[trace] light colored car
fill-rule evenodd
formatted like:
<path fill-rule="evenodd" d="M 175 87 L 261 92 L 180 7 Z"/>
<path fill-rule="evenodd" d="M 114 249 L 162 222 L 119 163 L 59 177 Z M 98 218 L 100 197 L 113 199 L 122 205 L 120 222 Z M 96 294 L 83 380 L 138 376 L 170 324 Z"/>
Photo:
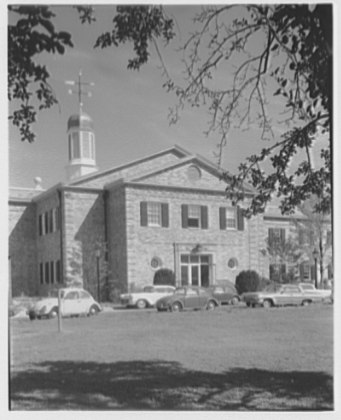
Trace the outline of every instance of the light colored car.
<path fill-rule="evenodd" d="M 299 285 L 285 284 L 279 285 L 277 284 L 268 286 L 264 291 L 248 292 L 242 294 L 242 298 L 246 305 L 253 307 L 260 305 L 267 308 L 274 306 L 297 305 L 301 305 L 305 306 L 310 304 L 310 303 L 323 301 L 325 298 L 318 294 L 307 292 Z"/>
<path fill-rule="evenodd" d="M 299 286 L 304 290 L 305 294 L 309 295 L 310 293 L 313 297 L 315 296 L 319 296 L 322 300 L 327 301 L 331 301 L 332 299 L 332 290 L 330 289 L 316 289 L 314 285 L 311 283 L 299 283 Z"/>
<path fill-rule="evenodd" d="M 175 290 L 175 287 L 170 285 L 151 285 L 149 286 L 145 286 L 141 292 L 136 292 L 121 294 L 120 299 L 121 304 L 127 307 L 136 307 L 139 309 L 144 309 L 148 307 L 153 307 L 160 298 L 173 294 Z"/>
<path fill-rule="evenodd" d="M 88 292 L 83 289 L 69 287 L 71 288 L 66 288 L 60 289 L 61 293 L 61 298 L 62 316 L 97 315 L 102 309 L 99 303 Z M 32 320 L 44 318 L 55 318 L 58 314 L 58 290 L 54 290 L 49 297 L 43 298 L 36 302 L 28 311 L 29 318 Z"/>

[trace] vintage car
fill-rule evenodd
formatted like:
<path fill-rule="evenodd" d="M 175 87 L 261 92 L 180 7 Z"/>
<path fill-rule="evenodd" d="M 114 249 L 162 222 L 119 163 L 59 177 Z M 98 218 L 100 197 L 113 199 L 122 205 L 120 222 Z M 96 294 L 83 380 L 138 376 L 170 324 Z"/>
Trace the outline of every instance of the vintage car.
<path fill-rule="evenodd" d="M 200 287 L 192 286 L 185 286 L 181 287 L 178 287 L 172 295 L 163 298 L 157 301 L 156 305 L 157 311 L 167 311 L 178 312 L 183 310 L 194 309 L 202 309 L 213 310 L 219 306 L 219 301 L 213 297 L 211 293 L 206 289 Z"/>
<path fill-rule="evenodd" d="M 260 305 L 266 308 L 274 306 L 297 305 L 301 305 L 305 306 L 310 304 L 310 303 L 323 301 L 325 298 L 320 295 L 312 293 L 308 291 L 306 292 L 301 286 L 292 284 L 269 285 L 264 291 L 248 292 L 242 294 L 242 299 L 246 304 L 248 306 L 254 307 Z"/>
<path fill-rule="evenodd" d="M 60 289 L 61 303 L 62 310 L 61 312 L 62 316 L 96 315 L 102 310 L 101 306 L 91 295 L 91 294 L 83 289 L 69 287 L 71 288 L 64 288 Z M 31 320 L 46 318 L 55 318 L 58 314 L 58 290 L 56 290 L 51 292 L 50 296 L 38 300 L 27 312 L 30 319 Z"/>
<path fill-rule="evenodd" d="M 239 303 L 241 299 L 234 285 L 231 283 L 232 284 L 224 285 L 212 285 L 208 287 L 209 292 L 212 294 L 215 299 L 219 301 L 221 305 L 230 304 L 234 305 Z"/>
<path fill-rule="evenodd" d="M 121 304 L 127 307 L 135 307 L 139 309 L 143 309 L 154 306 L 157 301 L 161 298 L 169 295 L 174 293 L 176 287 L 169 285 L 151 285 L 149 286 L 145 286 L 142 291 L 138 292 L 125 293 L 120 295 L 120 300 Z"/>
<path fill-rule="evenodd" d="M 313 296 L 319 296 L 325 301 L 331 301 L 332 299 L 332 290 L 330 289 L 316 289 L 314 285 L 311 283 L 299 283 L 298 285 L 303 289 L 306 294 L 310 294 Z"/>

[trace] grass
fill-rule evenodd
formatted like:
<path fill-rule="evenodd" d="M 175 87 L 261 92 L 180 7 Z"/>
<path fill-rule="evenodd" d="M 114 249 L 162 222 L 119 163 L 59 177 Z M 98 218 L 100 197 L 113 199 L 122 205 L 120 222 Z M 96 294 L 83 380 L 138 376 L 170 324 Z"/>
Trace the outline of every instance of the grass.
<path fill-rule="evenodd" d="M 10 325 L 11 351 L 10 403 L 13 410 L 225 410 L 231 411 L 306 410 L 333 410 L 333 305 L 314 305 L 309 307 L 262 309 L 250 309 L 243 306 L 222 308 L 214 312 L 158 313 L 154 310 L 140 311 L 119 310 L 103 313 L 96 317 L 63 319 L 63 332 L 58 333 L 57 320 L 31 322 L 27 320 L 12 320 Z"/>

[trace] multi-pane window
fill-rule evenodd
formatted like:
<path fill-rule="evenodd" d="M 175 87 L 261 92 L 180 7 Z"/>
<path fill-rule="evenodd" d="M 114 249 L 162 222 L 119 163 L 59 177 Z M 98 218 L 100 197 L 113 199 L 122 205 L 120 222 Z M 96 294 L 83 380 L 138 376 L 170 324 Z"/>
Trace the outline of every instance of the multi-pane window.
<path fill-rule="evenodd" d="M 182 205 L 181 209 L 182 213 L 182 228 L 195 228 L 208 229 L 208 210 L 207 206 L 195 205 Z"/>
<path fill-rule="evenodd" d="M 269 228 L 268 235 L 269 233 L 269 245 L 272 246 L 280 245 L 285 243 L 285 229 L 283 228 Z"/>
<path fill-rule="evenodd" d="M 168 203 L 152 202 L 148 202 L 142 201 L 144 202 L 140 202 L 140 222 L 141 226 L 147 226 L 168 227 L 169 225 L 169 214 Z"/>
<path fill-rule="evenodd" d="M 43 213 L 38 216 L 38 223 L 39 235 L 41 236 L 58 231 L 60 228 L 60 209 L 61 208 L 58 207 L 51 209 Z"/>
<path fill-rule="evenodd" d="M 40 284 L 47 284 L 62 283 L 61 270 L 61 265 L 60 260 L 56 260 L 58 261 L 49 261 L 44 263 L 40 263 L 39 265 L 40 279 Z"/>
<path fill-rule="evenodd" d="M 244 219 L 243 210 L 238 206 L 234 207 L 220 207 L 219 209 L 220 229 L 225 230 L 233 229 L 244 230 Z"/>
<path fill-rule="evenodd" d="M 161 226 L 162 221 L 161 208 L 161 203 L 153 202 L 149 202 L 147 208 L 147 214 L 148 226 Z"/>
<path fill-rule="evenodd" d="M 197 205 L 189 205 L 188 208 L 188 227 L 199 227 L 201 218 L 201 207 Z"/>

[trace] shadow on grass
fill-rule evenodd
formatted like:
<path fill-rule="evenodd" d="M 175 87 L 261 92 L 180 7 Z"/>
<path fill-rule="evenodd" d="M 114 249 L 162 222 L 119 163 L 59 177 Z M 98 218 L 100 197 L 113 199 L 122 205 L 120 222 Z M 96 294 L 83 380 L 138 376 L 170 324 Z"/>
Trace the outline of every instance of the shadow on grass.
<path fill-rule="evenodd" d="M 223 373 L 211 373 L 184 369 L 178 362 L 154 361 L 139 361 L 107 363 L 63 361 L 54 361 L 37 364 L 28 370 L 12 373 L 10 383 L 10 409 L 15 410 L 195 410 L 249 410 L 254 411 L 329 410 L 333 410 L 333 381 L 331 376 L 321 372 L 278 372 L 256 369 L 236 368 Z"/>

